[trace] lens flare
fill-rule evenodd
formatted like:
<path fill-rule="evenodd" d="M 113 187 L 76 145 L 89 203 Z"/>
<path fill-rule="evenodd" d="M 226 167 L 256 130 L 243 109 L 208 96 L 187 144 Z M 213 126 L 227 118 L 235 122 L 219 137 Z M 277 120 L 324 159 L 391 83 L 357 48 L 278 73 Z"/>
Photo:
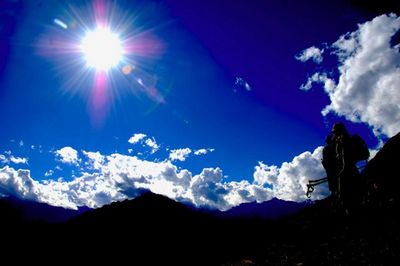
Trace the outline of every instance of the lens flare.
<path fill-rule="evenodd" d="M 134 69 L 134 67 L 130 64 L 128 64 L 122 67 L 122 72 L 124 75 L 128 75 L 131 74 Z"/>

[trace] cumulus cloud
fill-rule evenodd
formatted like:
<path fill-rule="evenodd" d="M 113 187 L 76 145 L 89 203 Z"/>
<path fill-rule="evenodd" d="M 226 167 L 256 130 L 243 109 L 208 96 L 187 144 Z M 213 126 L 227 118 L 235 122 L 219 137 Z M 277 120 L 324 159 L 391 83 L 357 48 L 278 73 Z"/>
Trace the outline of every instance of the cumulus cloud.
<path fill-rule="evenodd" d="M 169 155 L 169 159 L 172 161 L 185 161 L 186 159 L 192 151 L 190 148 L 181 148 L 183 149 L 179 149 L 171 150 Z"/>
<path fill-rule="evenodd" d="M 336 85 L 334 80 L 328 77 L 326 73 L 322 73 L 316 72 L 318 73 L 314 73 L 311 77 L 309 77 L 306 83 L 301 85 L 300 89 L 306 91 L 310 90 L 312 87 L 314 83 L 322 83 L 325 91 L 327 93 L 331 93 L 335 89 Z"/>
<path fill-rule="evenodd" d="M 235 206 L 239 205 L 245 202 L 261 202 L 269 200 L 273 198 L 273 192 L 270 188 L 266 188 L 255 183 L 251 183 L 247 180 L 243 180 L 239 182 L 234 181 L 223 184 L 228 192 L 224 197 L 226 204 L 225 210 Z"/>
<path fill-rule="evenodd" d="M 220 206 L 225 207 L 226 203 L 224 197 L 228 192 L 221 182 L 223 177 L 222 170 L 218 168 L 206 168 L 198 175 L 194 177 L 191 183 L 193 199 L 196 205 L 208 205 L 213 207 Z"/>
<path fill-rule="evenodd" d="M 156 193 L 162 194 L 179 201 L 191 202 L 197 206 L 214 208 L 225 210 L 244 202 L 255 201 L 263 201 L 272 197 L 271 188 L 266 188 L 258 184 L 246 181 L 238 182 L 227 182 L 220 168 L 205 168 L 199 174 L 193 175 L 188 169 L 180 169 L 169 160 L 154 162 L 140 159 L 135 156 L 124 155 L 116 153 L 109 155 L 103 155 L 97 152 L 89 152 L 85 151 L 84 154 L 89 164 L 82 163 L 82 174 L 68 181 L 62 179 L 37 181 L 32 178 L 29 170 L 19 169 L 17 170 L 8 166 L 0 169 L 0 195 L 12 195 L 22 198 L 30 199 L 58 206 L 75 209 L 79 206 L 100 207 L 111 202 L 136 197 L 142 189 L 148 189 Z M 54 171 L 47 171 L 48 176 Z"/>
<path fill-rule="evenodd" d="M 139 142 L 146 137 L 146 134 L 141 133 L 137 133 L 133 135 L 129 138 L 128 142 L 132 144 L 135 144 Z"/>
<path fill-rule="evenodd" d="M 145 144 L 152 149 L 151 153 L 154 153 L 158 151 L 159 147 L 159 145 L 157 143 L 154 138 L 148 138 L 145 140 Z"/>
<path fill-rule="evenodd" d="M 284 162 L 279 168 L 276 166 L 269 166 L 260 162 L 258 166 L 255 167 L 254 177 L 255 183 L 263 185 L 268 185 L 272 186 L 273 196 L 282 199 L 294 201 L 302 201 L 306 200 L 305 192 L 308 180 L 320 179 L 326 175 L 321 163 L 321 159 L 322 147 L 318 147 L 312 152 L 307 151 L 293 158 L 292 162 Z M 318 186 L 313 194 L 313 199 L 320 199 L 326 197 L 329 193 L 327 184 Z"/>
<path fill-rule="evenodd" d="M 296 201 L 301 201 L 306 199 L 304 192 L 306 189 L 306 185 L 311 178 L 313 180 L 325 177 L 325 172 L 321 163 L 322 147 L 319 147 L 312 152 L 307 151 L 295 157 L 291 162 L 281 164 L 277 181 L 274 185 L 274 191 L 277 197 L 280 198 Z M 314 199 L 320 199 L 325 197 L 329 194 L 327 185 L 323 186 L 320 186 L 313 194 Z"/>
<path fill-rule="evenodd" d="M 100 169 L 102 165 L 103 165 L 105 161 L 105 157 L 99 152 L 92 152 L 82 151 L 83 153 L 89 160 L 86 164 L 91 166 L 94 169 Z"/>
<path fill-rule="evenodd" d="M 194 154 L 198 156 L 200 155 L 204 155 L 210 152 L 212 152 L 216 149 L 210 148 L 206 148 L 208 149 L 199 149 L 194 151 Z"/>
<path fill-rule="evenodd" d="M 84 206 L 98 207 L 113 201 L 123 199 L 122 195 L 118 196 L 118 192 L 114 186 L 110 186 L 110 180 L 97 173 L 90 174 L 84 173 L 81 177 L 75 178 L 71 181 L 67 182 L 60 180 L 53 180 L 37 181 L 32 178 L 29 170 L 20 169 L 18 170 L 6 166 L 0 170 L 0 194 L 5 195 L 11 195 L 26 199 L 34 200 L 50 204 L 56 206 L 75 209 L 79 206 Z"/>
<path fill-rule="evenodd" d="M 128 141 L 129 143 L 133 144 L 142 143 L 143 145 L 148 147 L 151 148 L 151 154 L 152 154 L 158 151 L 160 147 L 158 143 L 156 141 L 154 137 L 147 137 L 147 135 L 142 133 L 137 133 L 133 135 L 132 135 Z M 131 148 L 129 153 L 132 153 L 133 151 Z"/>
<path fill-rule="evenodd" d="M 311 86 L 311 82 L 323 82 L 331 103 L 323 109 L 322 114 L 326 115 L 331 112 L 344 117 L 354 122 L 362 122 L 371 126 L 377 135 L 383 134 L 390 137 L 400 131 L 400 52 L 399 54 L 400 44 L 393 46 L 391 44 L 392 37 L 400 30 L 400 17 L 394 14 L 378 16 L 372 20 L 359 25 L 356 31 L 345 34 L 332 44 L 331 48 L 338 57 L 338 69 L 339 77 L 337 82 L 329 81 L 327 74 L 319 73 L 301 88 L 308 90 Z M 330 82 L 328 87 L 326 81 Z"/>
<path fill-rule="evenodd" d="M 246 179 L 239 182 L 234 181 L 228 182 L 224 181 L 223 171 L 219 168 L 204 168 L 201 173 L 192 178 L 188 198 L 192 200 L 193 203 L 198 206 L 206 206 L 222 210 L 226 210 L 245 202 L 251 202 L 255 201 L 260 202 L 268 200 L 272 198 L 273 194 L 270 188 L 266 188 L 257 184 L 248 182 Z"/>
<path fill-rule="evenodd" d="M 314 46 L 312 46 L 302 51 L 302 52 L 295 56 L 296 59 L 302 62 L 305 62 L 311 59 L 316 63 L 319 64 L 323 61 L 323 57 L 322 55 L 324 51 Z"/>
<path fill-rule="evenodd" d="M 10 166 L 6 166 L 0 169 L 0 194 L 7 195 L 13 195 L 28 199 L 37 200 L 39 192 L 37 189 L 37 183 L 39 182 L 33 180 L 30 176 L 30 171 L 21 169 L 15 170 L 9 167 Z"/>
<path fill-rule="evenodd" d="M 200 173 L 194 174 L 188 170 L 177 167 L 173 162 L 177 160 L 183 160 L 193 151 L 189 148 L 172 150 L 168 159 L 161 161 L 152 161 L 141 159 L 135 156 L 116 153 L 106 155 L 99 152 L 83 151 L 83 157 L 78 159 L 78 152 L 69 146 L 56 151 L 58 159 L 63 162 L 79 166 L 81 173 L 67 181 L 61 178 L 57 180 L 50 179 L 38 181 L 33 178 L 29 170 L 23 169 L 15 169 L 9 166 L 0 168 L 0 195 L 10 195 L 73 209 L 84 205 L 95 208 L 112 202 L 135 197 L 144 189 L 148 189 L 156 193 L 161 194 L 181 202 L 190 202 L 197 206 L 227 210 L 242 203 L 255 201 L 260 202 L 276 197 L 288 200 L 304 201 L 307 180 L 321 178 L 325 174 L 320 162 L 322 146 L 311 152 L 305 152 L 295 157 L 291 162 L 283 163 L 280 167 L 259 162 L 255 167 L 252 181 L 246 180 L 238 181 L 228 181 L 220 168 L 204 168 Z M 322 198 L 328 194 L 327 186 L 322 186 L 314 192 L 314 199 Z M 199 155 L 214 150 L 212 149 L 201 149 L 196 151 Z M 50 176 L 54 174 L 53 169 L 45 172 L 45 176 Z"/>
<path fill-rule="evenodd" d="M 79 160 L 78 155 L 78 151 L 72 148 L 72 147 L 66 146 L 68 147 L 65 147 L 55 151 L 55 153 L 58 159 L 62 162 L 68 164 L 73 164 L 78 165 Z"/>
<path fill-rule="evenodd" d="M 263 186 L 267 184 L 271 185 L 276 183 L 279 172 L 279 168 L 275 165 L 269 166 L 261 162 L 259 162 L 258 166 L 255 167 L 255 172 L 254 170 L 253 176 L 255 183 L 256 183 Z"/>

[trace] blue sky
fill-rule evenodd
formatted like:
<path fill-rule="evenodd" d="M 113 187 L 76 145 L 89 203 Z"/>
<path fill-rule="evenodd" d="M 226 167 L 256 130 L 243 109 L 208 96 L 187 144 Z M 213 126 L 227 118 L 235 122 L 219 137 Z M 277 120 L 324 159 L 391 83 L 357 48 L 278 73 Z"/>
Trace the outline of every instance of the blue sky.
<path fill-rule="evenodd" d="M 292 177 L 307 180 L 306 171 L 294 166 L 305 157 L 318 161 L 318 150 L 334 121 L 344 121 L 352 132 L 358 132 L 373 148 L 400 129 L 396 118 L 400 112 L 394 101 L 399 95 L 397 91 L 389 89 L 396 85 L 399 58 L 394 37 L 399 24 L 397 14 L 374 18 L 396 11 L 396 3 L 382 6 L 354 1 L 337 1 L 327 4 L 320 1 L 196 1 L 97 1 L 4 1 L 1 13 L 0 118 L 0 167 L 10 167 L 4 171 L 4 179 L 11 180 L 11 171 L 17 176 L 24 176 L 19 169 L 29 169 L 28 177 L 42 184 L 46 179 L 70 182 L 86 175 L 106 176 L 105 169 L 94 167 L 94 161 L 86 152 L 97 152 L 104 157 L 102 165 L 110 168 L 112 153 L 137 158 L 143 162 L 164 163 L 168 162 L 178 176 L 190 171 L 191 186 L 198 179 L 206 183 L 198 191 L 208 200 L 195 202 L 195 189 L 185 196 L 175 193 L 172 197 L 222 209 L 244 201 L 256 200 L 261 201 L 280 194 L 271 191 L 284 185 L 273 184 L 277 179 L 286 180 L 288 176 L 278 177 L 287 165 Z M 119 64 L 108 71 L 101 88 L 96 88 L 96 70 L 87 67 L 82 53 L 74 48 L 79 46 L 87 31 L 96 28 L 96 13 L 107 17 L 107 25 L 119 35 L 124 45 L 132 47 Z M 364 61 L 361 51 L 373 53 L 368 49 L 350 47 L 352 39 L 361 43 L 368 27 L 386 36 L 389 45 L 378 44 L 377 62 L 392 62 L 372 69 L 368 85 L 359 83 L 366 78 L 356 75 L 354 60 Z M 242 181 L 248 182 L 249 186 L 258 185 L 265 196 L 258 196 L 253 188 L 232 188 Z M 137 133 L 146 135 L 135 143 L 127 141 Z M 317 164 L 309 177 L 323 175 Z M 112 192 L 105 192 L 107 200 L 118 200 Z M 379 93 L 380 103 L 370 100 Z M 387 84 L 383 92 L 378 88 L 381 83 Z M 31 192 L 34 199 L 47 201 Z M 135 183 L 129 183 L 133 190 L 138 187 Z M 389 29 L 383 32 L 378 26 Z M 321 198 L 327 190 L 321 190 Z M 300 197 L 288 197 L 298 201 Z M 360 94 L 372 96 L 367 99 Z M 367 108 L 370 103 L 375 109 Z"/>

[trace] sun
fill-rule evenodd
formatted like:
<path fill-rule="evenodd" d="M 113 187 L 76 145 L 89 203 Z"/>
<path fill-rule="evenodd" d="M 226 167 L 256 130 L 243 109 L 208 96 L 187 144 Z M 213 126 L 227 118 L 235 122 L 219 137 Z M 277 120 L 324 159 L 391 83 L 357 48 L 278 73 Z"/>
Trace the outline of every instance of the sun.
<path fill-rule="evenodd" d="M 172 82 L 172 75 L 164 74 L 169 72 L 163 59 L 166 45 L 158 36 L 159 25 L 153 25 L 149 22 L 144 25 L 140 24 L 138 19 L 139 13 L 123 10 L 117 5 L 117 1 L 95 0 L 81 3 L 66 5 L 65 14 L 54 18 L 52 27 L 49 27 L 49 32 L 38 38 L 36 45 L 40 55 L 47 56 L 57 64 L 56 69 L 66 78 L 60 87 L 70 94 L 78 94 L 86 98 L 93 127 L 102 126 L 115 99 L 121 99 L 122 93 L 128 92 L 141 99 L 149 100 L 144 104 L 151 104 L 151 110 L 157 106 L 166 103 L 164 96 L 170 90 Z M 156 18 L 160 11 L 150 11 Z M 166 89 L 161 89 L 165 85 Z"/>
<path fill-rule="evenodd" d="M 123 53 L 123 49 L 122 44 L 118 36 L 109 29 L 108 28 L 98 27 L 93 31 L 89 31 L 82 40 L 81 45 L 81 50 L 83 54 L 86 61 L 87 66 L 94 68 L 99 71 L 107 71 L 118 64 L 122 59 Z"/>

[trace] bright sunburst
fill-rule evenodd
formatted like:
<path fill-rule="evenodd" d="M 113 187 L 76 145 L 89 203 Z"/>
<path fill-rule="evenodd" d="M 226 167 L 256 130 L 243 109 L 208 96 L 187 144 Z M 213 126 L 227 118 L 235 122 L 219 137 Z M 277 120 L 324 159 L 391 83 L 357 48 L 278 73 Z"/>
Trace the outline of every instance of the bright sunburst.
<path fill-rule="evenodd" d="M 81 48 L 86 60 L 87 65 L 96 69 L 97 70 L 106 71 L 115 66 L 119 63 L 122 58 L 123 50 L 120 40 L 117 35 L 106 28 L 99 27 L 93 31 L 88 32 L 81 42 Z"/>
<path fill-rule="evenodd" d="M 85 5 L 78 1 L 76 5 L 68 5 L 63 16 L 54 18 L 54 27 L 40 38 L 37 44 L 39 54 L 51 57 L 57 64 L 57 69 L 66 78 L 62 86 L 65 91 L 72 94 L 80 94 L 87 98 L 88 107 L 93 124 L 101 125 L 115 99 L 121 99 L 121 95 L 127 91 L 130 92 L 142 102 L 147 103 L 151 106 L 157 106 L 165 103 L 164 95 L 168 90 L 160 91 L 161 84 L 170 84 L 163 75 L 159 75 L 160 71 L 156 70 L 156 64 L 161 70 L 160 57 L 164 52 L 163 42 L 155 34 L 156 26 L 142 26 L 138 23 L 135 28 L 131 26 L 137 21 L 141 14 L 132 14 L 122 11 L 115 2 L 103 0 L 92 0 Z"/>

